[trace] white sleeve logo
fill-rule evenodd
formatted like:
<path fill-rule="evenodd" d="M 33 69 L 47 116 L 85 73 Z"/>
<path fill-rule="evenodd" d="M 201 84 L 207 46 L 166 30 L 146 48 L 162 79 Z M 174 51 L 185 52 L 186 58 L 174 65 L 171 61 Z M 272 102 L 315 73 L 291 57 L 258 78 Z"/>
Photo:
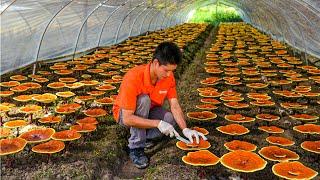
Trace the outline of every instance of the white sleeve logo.
<path fill-rule="evenodd" d="M 167 90 L 159 90 L 159 94 L 167 94 Z"/>

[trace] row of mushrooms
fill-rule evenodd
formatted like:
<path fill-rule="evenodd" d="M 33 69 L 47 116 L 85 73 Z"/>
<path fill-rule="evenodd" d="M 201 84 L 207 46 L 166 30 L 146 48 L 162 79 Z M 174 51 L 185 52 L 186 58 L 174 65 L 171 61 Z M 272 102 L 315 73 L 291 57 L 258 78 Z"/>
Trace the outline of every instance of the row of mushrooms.
<path fill-rule="evenodd" d="M 146 35 L 131 38 L 120 44 L 107 47 L 96 50 L 93 54 L 87 55 L 64 62 L 49 63 L 41 65 L 35 74 L 15 74 L 2 77 L 0 96 L 1 97 L 0 112 L 1 116 L 0 141 L 0 156 L 4 156 L 16 153 L 22 151 L 29 144 L 33 152 L 49 154 L 57 153 L 67 148 L 68 142 L 77 140 L 84 136 L 98 130 L 98 125 L 104 123 L 111 115 L 111 107 L 117 95 L 117 91 L 122 80 L 123 75 L 131 68 L 148 61 L 152 58 L 152 54 L 155 48 L 160 43 L 164 41 L 174 41 L 182 50 L 192 43 L 208 28 L 208 24 L 194 24 L 190 23 L 176 26 L 162 31 L 151 32 Z"/>
<path fill-rule="evenodd" d="M 189 120 L 204 124 L 204 126 L 218 117 L 226 120 L 225 125 L 216 127 L 217 131 L 236 139 L 224 143 L 224 147 L 229 151 L 220 158 L 208 150 L 211 146 L 210 142 L 200 139 L 200 143 L 187 144 L 180 141 L 176 143 L 177 148 L 191 152 L 181 158 L 184 163 L 195 166 L 211 166 L 220 163 L 227 168 L 235 171 L 248 173 L 264 169 L 269 161 L 280 162 L 272 165 L 272 171 L 275 175 L 287 179 L 311 179 L 317 176 L 318 172 L 299 162 L 300 156 L 295 152 L 285 148 L 296 144 L 292 137 L 282 136 L 286 130 L 292 130 L 300 134 L 320 135 L 320 125 L 318 125 L 319 114 L 308 114 L 306 110 L 312 106 L 319 107 L 320 87 L 320 69 L 314 66 L 306 65 L 298 58 L 290 55 L 283 44 L 274 40 L 245 23 L 220 23 L 216 42 L 212 46 L 206 55 L 205 70 L 209 76 L 201 81 L 202 86 L 196 90 L 202 98 L 201 103 L 196 105 L 197 111 L 187 113 Z M 258 148 L 255 144 L 238 139 L 243 135 L 250 133 L 251 129 L 257 129 L 270 135 L 264 140 L 272 145 L 260 148 L 258 154 L 254 152 Z M 320 140 L 315 141 L 305 140 L 299 146 L 310 153 L 320 154 Z M 284 118 L 300 122 L 300 124 L 292 127 L 281 128 L 275 124 Z M 257 108 L 257 114 L 253 117 L 242 113 L 247 110 Z M 283 110 L 284 114 L 276 114 L 268 113 L 275 109 Z M 199 131 L 209 133 L 204 127 L 197 127 Z M 227 109 L 225 115 L 220 115 L 222 107 Z"/>

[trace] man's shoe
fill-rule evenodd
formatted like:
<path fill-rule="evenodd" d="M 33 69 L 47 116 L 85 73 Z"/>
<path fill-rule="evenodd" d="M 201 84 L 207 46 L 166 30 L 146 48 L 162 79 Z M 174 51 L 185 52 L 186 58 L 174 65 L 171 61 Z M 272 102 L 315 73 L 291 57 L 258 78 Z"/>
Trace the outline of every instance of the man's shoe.
<path fill-rule="evenodd" d="M 129 149 L 129 155 L 131 160 L 137 168 L 142 169 L 146 168 L 149 164 L 148 162 L 148 158 L 146 156 L 144 152 L 144 148 L 136 148 L 134 149 Z"/>

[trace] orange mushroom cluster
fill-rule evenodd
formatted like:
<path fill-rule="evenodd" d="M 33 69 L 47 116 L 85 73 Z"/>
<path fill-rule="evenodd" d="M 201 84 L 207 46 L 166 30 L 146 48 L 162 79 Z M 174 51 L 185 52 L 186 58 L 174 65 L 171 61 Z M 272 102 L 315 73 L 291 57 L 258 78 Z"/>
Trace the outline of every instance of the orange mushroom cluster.
<path fill-rule="evenodd" d="M 201 150 L 193 152 L 188 152 L 188 154 L 187 155 L 182 157 L 182 161 L 187 164 L 194 166 L 210 166 L 215 165 L 220 162 L 219 161 L 220 159 L 215 155 L 209 151 L 207 150 Z"/>

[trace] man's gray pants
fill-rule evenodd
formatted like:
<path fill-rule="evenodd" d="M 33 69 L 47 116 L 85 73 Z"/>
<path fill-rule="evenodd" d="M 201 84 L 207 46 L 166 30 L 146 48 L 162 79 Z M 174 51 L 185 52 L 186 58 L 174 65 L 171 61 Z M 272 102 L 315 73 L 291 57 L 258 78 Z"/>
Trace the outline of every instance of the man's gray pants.
<path fill-rule="evenodd" d="M 150 110 L 151 104 L 151 100 L 149 96 L 144 94 L 142 94 L 137 97 L 137 101 L 136 110 L 134 114 L 137 116 L 148 119 L 155 119 L 162 120 L 169 123 L 175 127 L 176 123 L 171 112 L 168 111 L 162 107 L 158 106 L 151 109 Z M 129 141 L 128 147 L 131 149 L 138 148 L 143 148 L 145 147 L 145 143 L 147 139 L 152 139 L 160 137 L 164 136 L 163 135 L 158 129 L 159 128 L 145 129 L 138 128 L 132 127 L 130 127 L 130 133 L 131 135 L 128 141 Z M 120 109 L 119 124 L 125 126 L 123 122 L 122 111 Z"/>

